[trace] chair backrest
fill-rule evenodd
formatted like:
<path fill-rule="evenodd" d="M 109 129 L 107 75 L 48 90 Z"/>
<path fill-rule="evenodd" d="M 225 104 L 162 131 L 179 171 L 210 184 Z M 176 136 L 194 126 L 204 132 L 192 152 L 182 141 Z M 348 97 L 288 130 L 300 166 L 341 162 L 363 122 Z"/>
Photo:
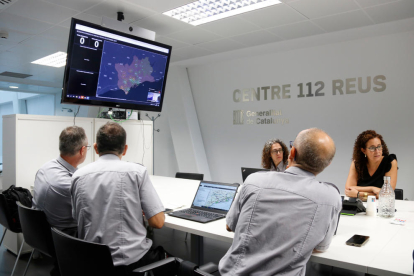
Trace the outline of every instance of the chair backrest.
<path fill-rule="evenodd" d="M 62 276 L 88 276 L 92 275 L 109 276 L 115 275 L 112 257 L 109 247 L 105 245 L 89 242 L 70 236 L 52 227 L 52 235 L 54 243 L 58 262 L 60 270 Z"/>
<path fill-rule="evenodd" d="M 35 249 L 55 259 L 55 251 L 52 238 L 50 226 L 43 211 L 30 208 L 23 206 L 20 202 L 16 202 L 18 206 L 18 210 L 21 224 L 22 228 L 22 232 L 26 243 Z"/>
<path fill-rule="evenodd" d="M 178 178 L 189 179 L 194 180 L 198 180 L 202 181 L 204 177 L 204 174 L 193 173 L 189 173 L 177 172 L 175 177 Z"/>
<path fill-rule="evenodd" d="M 18 230 L 13 227 L 13 224 L 9 215 L 7 208 L 6 200 L 3 194 L 0 193 L 0 224 L 4 226 L 7 229 L 11 231 L 16 233 L 20 233 L 21 231 Z"/>
<path fill-rule="evenodd" d="M 395 189 L 394 191 L 395 195 L 395 199 L 398 200 L 403 200 L 403 189 Z"/>

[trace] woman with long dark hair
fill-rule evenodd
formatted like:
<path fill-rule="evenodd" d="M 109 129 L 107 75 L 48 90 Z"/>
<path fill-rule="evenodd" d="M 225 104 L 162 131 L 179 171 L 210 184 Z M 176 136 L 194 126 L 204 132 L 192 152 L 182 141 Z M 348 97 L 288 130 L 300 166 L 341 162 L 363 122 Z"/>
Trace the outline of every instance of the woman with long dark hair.
<path fill-rule="evenodd" d="M 349 197 L 358 197 L 365 200 L 370 195 L 374 195 L 378 198 L 379 192 L 383 184 L 383 176 L 391 176 L 391 187 L 395 190 L 397 181 L 397 172 L 398 168 L 397 159 L 395 154 L 390 154 L 387 146 L 381 135 L 372 130 L 368 130 L 360 133 L 355 142 L 353 152 L 353 160 L 350 169 L 345 188 L 345 194 Z"/>
<path fill-rule="evenodd" d="M 288 158 L 289 152 L 285 144 L 281 140 L 277 139 L 272 139 L 267 141 L 263 149 L 262 154 L 262 166 L 263 168 L 281 172 L 285 171 L 288 164 Z"/>

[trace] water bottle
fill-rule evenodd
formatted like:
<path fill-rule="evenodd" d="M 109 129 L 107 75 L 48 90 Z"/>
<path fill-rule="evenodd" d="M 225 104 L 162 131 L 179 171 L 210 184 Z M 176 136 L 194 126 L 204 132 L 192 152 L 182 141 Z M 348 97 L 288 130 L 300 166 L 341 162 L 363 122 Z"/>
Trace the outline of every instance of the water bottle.
<path fill-rule="evenodd" d="M 384 183 L 381 189 L 379 194 L 378 209 L 378 216 L 385 218 L 389 218 L 394 217 L 395 213 L 395 194 L 393 189 L 390 184 L 390 177 L 388 176 L 384 176 Z"/>

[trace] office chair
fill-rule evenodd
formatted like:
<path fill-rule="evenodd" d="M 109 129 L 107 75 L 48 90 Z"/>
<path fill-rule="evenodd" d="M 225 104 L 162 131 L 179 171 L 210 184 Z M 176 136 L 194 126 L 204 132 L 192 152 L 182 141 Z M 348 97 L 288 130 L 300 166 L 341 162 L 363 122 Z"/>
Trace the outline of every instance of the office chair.
<path fill-rule="evenodd" d="M 0 193 L 0 224 L 4 227 L 4 231 L 0 242 L 0 247 L 2 243 L 4 238 L 7 231 L 8 230 L 14 233 L 22 233 L 21 229 L 16 226 L 12 221 L 12 219 L 9 214 L 5 196 L 4 195 Z M 16 267 L 24 244 L 24 238 L 21 245 L 21 246 L 16 259 L 15 264 L 12 271 L 11 276 L 13 276 Z"/>
<path fill-rule="evenodd" d="M 22 232 L 26 243 L 33 248 L 28 263 L 24 272 L 23 276 L 25 275 L 28 269 L 33 256 L 35 250 L 36 250 L 56 260 L 56 256 L 50 226 L 43 211 L 30 208 L 23 205 L 19 202 L 15 202 L 18 206 L 18 210 L 21 224 L 22 228 Z"/>
<path fill-rule="evenodd" d="M 398 200 L 403 200 L 403 189 L 395 189 L 394 191 L 395 195 L 395 199 Z"/>
<path fill-rule="evenodd" d="M 61 276 L 71 276 L 75 275 L 80 276 L 88 276 L 92 275 L 109 276 L 115 275 L 114 267 L 110 250 L 108 246 L 106 245 L 85 241 L 68 235 L 52 227 L 51 229 L 54 246 Z"/>
<path fill-rule="evenodd" d="M 192 180 L 198 180 L 202 181 L 204 177 L 204 174 L 195 173 L 191 173 L 177 172 L 175 178 L 189 179 Z"/>
<path fill-rule="evenodd" d="M 175 178 L 189 179 L 192 180 L 198 180 L 202 181 L 204 177 L 204 174 L 192 173 L 177 172 Z M 185 237 L 185 241 L 187 241 L 188 232 L 187 232 Z"/>
<path fill-rule="evenodd" d="M 107 245 L 90 242 L 79 239 L 66 234 L 53 227 L 51 228 L 53 241 L 60 270 L 62 276 L 89 276 L 93 275 L 106 276 L 116 276 L 115 266 L 114 268 L 111 252 Z M 148 269 L 142 273 L 134 272 L 133 275 L 153 275 L 152 270 L 157 268 L 156 266 L 152 269 Z M 171 262 L 167 259 L 156 262 L 167 265 Z M 151 264 L 144 267 L 151 267 Z M 172 271 L 174 271 L 175 267 L 172 267 Z"/>
<path fill-rule="evenodd" d="M 149 271 L 153 271 L 156 273 L 157 269 L 162 267 L 169 266 L 169 270 L 173 275 L 180 276 L 196 276 L 200 275 L 207 276 L 213 276 L 211 273 L 218 271 L 218 267 L 213 263 L 208 263 L 200 267 L 197 265 L 188 261 L 185 261 L 179 258 L 171 257 L 164 260 L 158 261 L 152 264 L 148 265 L 138 268 L 133 271 L 135 273 L 144 273 Z"/>

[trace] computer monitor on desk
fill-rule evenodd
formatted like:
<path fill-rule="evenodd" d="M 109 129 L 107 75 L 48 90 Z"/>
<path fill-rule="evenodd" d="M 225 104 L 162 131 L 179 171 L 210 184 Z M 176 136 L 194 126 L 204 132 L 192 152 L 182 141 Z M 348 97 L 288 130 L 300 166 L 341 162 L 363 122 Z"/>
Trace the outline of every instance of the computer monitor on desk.
<path fill-rule="evenodd" d="M 242 177 L 244 183 L 245 180 L 250 174 L 261 171 L 271 171 L 267 169 L 257 168 L 251 168 L 241 167 Z"/>

